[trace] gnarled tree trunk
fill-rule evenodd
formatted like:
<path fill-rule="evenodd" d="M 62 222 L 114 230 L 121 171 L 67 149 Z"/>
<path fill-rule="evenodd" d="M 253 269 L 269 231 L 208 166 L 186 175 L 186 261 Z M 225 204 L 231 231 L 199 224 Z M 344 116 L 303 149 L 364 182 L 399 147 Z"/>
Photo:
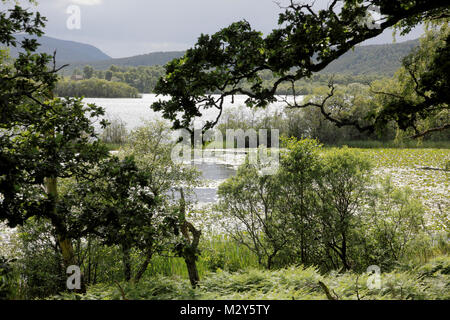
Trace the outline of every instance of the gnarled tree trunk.
<path fill-rule="evenodd" d="M 145 259 L 143 262 L 140 266 L 134 277 L 133 281 L 134 283 L 138 283 L 141 279 L 147 269 L 148 266 L 151 260 L 153 254 L 152 252 L 148 252 Z"/>
<path fill-rule="evenodd" d="M 46 178 L 45 181 L 46 192 L 52 200 L 53 204 L 50 210 L 54 211 L 48 216 L 52 217 L 52 223 L 55 229 L 57 239 L 56 239 L 62 255 L 64 266 L 64 272 L 70 266 L 74 265 L 79 267 L 75 254 L 71 238 L 67 234 L 65 225 L 61 218 L 58 215 L 56 204 L 58 200 L 57 178 L 52 177 L 50 178 Z M 78 292 L 85 292 L 86 288 L 84 281 L 84 277 L 81 273 L 81 288 Z"/>
<path fill-rule="evenodd" d="M 201 231 L 196 229 L 193 225 L 186 220 L 186 209 L 184 193 L 181 187 L 180 192 L 181 199 L 180 200 L 180 207 L 181 219 L 180 223 L 181 227 L 181 232 L 185 239 L 188 244 L 184 249 L 183 247 L 182 255 L 185 261 L 187 267 L 190 280 L 191 284 L 193 288 L 197 287 L 199 280 L 200 280 L 196 263 L 197 259 L 198 247 L 201 234 Z M 189 234 L 190 232 L 192 235 L 192 240 Z"/>

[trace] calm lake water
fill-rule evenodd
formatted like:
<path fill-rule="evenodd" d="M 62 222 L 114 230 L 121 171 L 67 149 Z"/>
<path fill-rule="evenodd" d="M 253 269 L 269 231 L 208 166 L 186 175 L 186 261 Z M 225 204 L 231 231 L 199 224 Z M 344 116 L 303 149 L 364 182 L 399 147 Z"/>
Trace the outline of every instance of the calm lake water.
<path fill-rule="evenodd" d="M 88 98 L 84 99 L 85 103 L 93 103 L 104 108 L 106 112 L 106 119 L 114 119 L 118 118 L 124 121 L 128 130 L 130 131 L 142 125 L 145 121 L 157 119 L 162 119 L 161 114 L 155 112 L 149 107 L 160 98 L 153 94 L 143 94 L 141 99 L 116 99 Z M 218 185 L 236 172 L 237 167 L 245 158 L 245 153 L 242 153 L 240 157 L 235 158 L 233 162 L 227 162 L 225 157 L 211 157 L 200 163 L 194 163 L 202 173 L 205 183 L 205 187 L 195 189 L 196 196 L 199 203 L 214 203 L 217 199 L 217 189 Z M 282 110 L 285 103 L 281 102 L 277 102 L 270 105 L 267 109 L 261 110 L 251 110 L 245 106 L 245 101 L 248 97 L 239 95 L 234 97 L 234 101 L 229 97 L 224 104 L 224 112 L 231 112 L 243 117 L 253 119 Z M 200 120 L 214 120 L 218 113 L 218 110 L 208 109 Z"/>
<path fill-rule="evenodd" d="M 126 123 L 128 129 L 131 130 L 142 125 L 145 120 L 160 119 L 162 118 L 160 113 L 156 113 L 150 108 L 151 104 L 161 99 L 154 94 L 143 94 L 141 99 L 115 99 L 93 98 L 84 98 L 85 103 L 93 103 L 103 107 L 106 111 L 107 117 L 112 118 L 118 117 Z M 277 102 L 270 105 L 265 109 L 253 110 L 245 106 L 245 101 L 248 97 L 241 95 L 236 95 L 233 100 L 230 96 L 224 101 L 224 112 L 228 111 L 252 118 L 260 117 L 266 114 L 271 114 L 276 111 L 280 111 L 286 103 L 282 102 Z M 218 110 L 212 109 L 207 109 L 199 120 L 213 120 L 218 114 Z"/>

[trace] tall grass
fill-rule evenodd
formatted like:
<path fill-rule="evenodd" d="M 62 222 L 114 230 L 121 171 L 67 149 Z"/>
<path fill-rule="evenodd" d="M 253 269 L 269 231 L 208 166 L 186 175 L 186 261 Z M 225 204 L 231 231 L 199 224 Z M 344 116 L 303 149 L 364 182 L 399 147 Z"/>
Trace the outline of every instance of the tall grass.
<path fill-rule="evenodd" d="M 106 147 L 107 147 L 108 151 L 117 151 L 121 148 L 122 144 L 114 143 L 105 143 Z"/>
<path fill-rule="evenodd" d="M 108 119 L 109 124 L 103 131 L 100 135 L 102 142 L 107 143 L 114 145 L 120 145 L 124 144 L 127 140 L 128 136 L 128 131 L 125 122 L 121 119 L 117 117 Z"/>
<path fill-rule="evenodd" d="M 203 239 L 200 245 L 201 254 L 197 262 L 197 267 L 201 278 L 211 272 L 215 272 L 223 270 L 232 272 L 252 268 L 259 268 L 258 260 L 256 255 L 250 251 L 247 247 L 239 245 L 225 235 L 217 235 L 207 239 Z M 162 256 L 160 255 L 154 257 L 146 272 L 146 276 L 155 276 L 159 275 L 168 276 L 177 276 L 184 279 L 188 279 L 187 269 L 183 258 Z"/>

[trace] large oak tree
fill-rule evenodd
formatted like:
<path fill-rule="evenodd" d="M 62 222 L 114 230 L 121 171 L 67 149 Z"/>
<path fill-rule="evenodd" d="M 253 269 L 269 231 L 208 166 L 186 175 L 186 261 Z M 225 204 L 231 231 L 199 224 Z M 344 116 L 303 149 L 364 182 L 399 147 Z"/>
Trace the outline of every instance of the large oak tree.
<path fill-rule="evenodd" d="M 77 264 L 67 223 L 67 218 L 60 206 L 60 200 L 58 190 L 58 179 L 86 175 L 91 167 L 107 156 L 108 152 L 98 141 L 96 132 L 91 119 L 104 115 L 103 109 L 94 105 L 85 105 L 80 98 L 54 98 L 53 89 L 58 79 L 53 56 L 35 53 L 39 43 L 34 39 L 26 39 L 19 43 L 15 40 L 15 34 L 24 33 L 29 36 L 41 36 L 46 20 L 38 13 L 33 13 L 16 5 L 11 8 L 0 12 L 0 42 L 9 46 L 20 47 L 22 51 L 17 59 L 9 59 L 4 51 L 0 59 L 0 221 L 6 221 L 10 227 L 21 225 L 32 216 L 49 219 L 55 229 L 59 246 L 66 266 Z M 101 127 L 106 126 L 106 122 L 102 120 Z"/>
<path fill-rule="evenodd" d="M 166 118 L 172 121 L 175 129 L 190 128 L 194 119 L 202 115 L 205 109 L 217 109 L 217 118 L 205 123 L 202 130 L 206 130 L 216 125 L 222 113 L 225 98 L 239 94 L 248 96 L 246 104 L 251 107 L 264 107 L 276 100 L 276 92 L 281 84 L 292 84 L 292 94 L 296 94 L 294 85 L 296 81 L 320 71 L 356 45 L 379 35 L 388 28 L 397 27 L 405 34 L 414 26 L 426 20 L 447 19 L 450 15 L 450 6 L 445 2 L 437 0 L 403 0 L 399 1 L 381 0 L 333 0 L 325 9 L 318 9 L 312 4 L 290 1 L 279 16 L 278 27 L 266 36 L 252 28 L 247 21 L 236 22 L 212 35 L 202 34 L 193 48 L 188 49 L 184 57 L 172 61 L 165 66 L 166 73 L 157 84 L 155 92 L 162 95 L 169 95 L 170 99 L 157 101 L 151 107 L 156 111 L 161 111 Z M 344 118 L 337 119 L 322 109 L 323 116 L 340 126 L 352 125 L 363 131 L 373 131 L 376 126 L 362 127 L 356 121 Z M 276 81 L 268 87 L 263 85 L 260 71 L 269 71 L 276 77 Z M 382 17 L 379 21 L 370 20 L 369 12 L 377 7 Z M 250 89 L 244 89 L 243 82 L 251 83 Z M 296 102 L 296 107 L 302 108 L 306 106 Z"/>

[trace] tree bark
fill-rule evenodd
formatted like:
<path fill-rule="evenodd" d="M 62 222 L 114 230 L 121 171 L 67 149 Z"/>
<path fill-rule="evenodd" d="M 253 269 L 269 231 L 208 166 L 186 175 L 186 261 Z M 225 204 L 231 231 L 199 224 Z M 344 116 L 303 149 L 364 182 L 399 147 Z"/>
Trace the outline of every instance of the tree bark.
<path fill-rule="evenodd" d="M 51 214 L 48 216 L 52 217 L 52 223 L 55 229 L 57 241 L 59 247 L 61 251 L 62 256 L 64 265 L 65 272 L 68 267 L 74 265 L 79 267 L 75 254 L 71 238 L 67 236 L 66 228 L 63 221 L 58 217 L 57 206 L 58 197 L 57 178 L 53 177 L 45 178 L 45 185 L 47 193 L 49 197 L 53 201 L 51 210 L 52 210 Z M 84 293 L 86 291 L 86 287 L 84 281 L 84 276 L 81 272 L 81 289 L 77 291 Z"/>
<path fill-rule="evenodd" d="M 71 239 L 67 238 L 62 235 L 58 234 L 58 243 L 61 250 L 62 255 L 64 264 L 66 268 L 72 265 L 77 265 L 77 261 L 75 256 L 73 247 Z"/>
<path fill-rule="evenodd" d="M 53 211 L 50 216 L 54 217 L 52 221 L 56 231 L 57 235 L 57 239 L 63 258 L 64 264 L 66 268 L 71 265 L 76 265 L 76 259 L 71 239 L 67 237 L 64 231 L 64 226 L 62 222 L 57 219 L 58 215 L 57 212 L 56 203 L 58 199 L 57 178 L 47 178 L 45 182 L 46 182 L 47 193 L 53 201 L 51 210 Z M 58 220 L 58 222 L 55 221 Z"/>
<path fill-rule="evenodd" d="M 183 249 L 182 254 L 186 264 L 191 284 L 193 288 L 196 288 L 200 279 L 199 278 L 198 270 L 196 265 L 198 248 L 200 238 L 201 234 L 201 231 L 196 229 L 192 224 L 186 221 L 186 209 L 184 193 L 182 187 L 180 190 L 180 203 L 181 219 L 180 223 L 181 227 L 181 231 L 188 245 Z M 189 231 L 192 235 L 192 242 L 189 233 Z"/>
<path fill-rule="evenodd" d="M 198 270 L 196 265 L 198 248 L 199 240 L 201 235 L 201 231 L 197 230 L 190 222 L 185 221 L 181 228 L 182 232 L 185 238 L 188 243 L 187 247 L 183 249 L 183 257 L 187 266 L 189 276 L 191 284 L 194 289 L 197 285 L 200 279 L 199 278 Z M 190 231 L 193 237 L 192 242 L 190 239 L 189 233 Z"/>
<path fill-rule="evenodd" d="M 184 258 L 187 268 L 189 276 L 190 281 L 192 288 L 196 288 L 200 279 L 199 278 L 198 270 L 196 264 L 196 255 L 194 254 L 186 254 Z"/>
<path fill-rule="evenodd" d="M 321 281 L 318 282 L 321 288 L 322 288 L 326 295 L 328 300 L 338 300 L 338 298 L 332 296 L 330 291 L 326 285 Z"/>
<path fill-rule="evenodd" d="M 126 244 L 122 244 L 122 258 L 124 270 L 124 277 L 126 281 L 130 281 L 131 279 L 131 272 L 132 274 L 131 267 L 131 260 L 130 247 Z"/>
<path fill-rule="evenodd" d="M 350 267 L 347 258 L 347 242 L 345 233 L 343 231 L 342 236 L 342 245 L 341 247 L 342 259 L 344 271 L 350 270 Z"/>
<path fill-rule="evenodd" d="M 87 283 L 91 284 L 91 239 L 92 238 L 88 237 L 88 246 L 87 250 L 88 260 L 88 264 L 87 271 L 88 269 Z"/>
<path fill-rule="evenodd" d="M 153 254 L 152 253 L 148 253 L 144 261 L 139 268 L 134 278 L 133 282 L 137 284 L 141 279 L 147 269 L 148 266 L 151 260 Z"/>

